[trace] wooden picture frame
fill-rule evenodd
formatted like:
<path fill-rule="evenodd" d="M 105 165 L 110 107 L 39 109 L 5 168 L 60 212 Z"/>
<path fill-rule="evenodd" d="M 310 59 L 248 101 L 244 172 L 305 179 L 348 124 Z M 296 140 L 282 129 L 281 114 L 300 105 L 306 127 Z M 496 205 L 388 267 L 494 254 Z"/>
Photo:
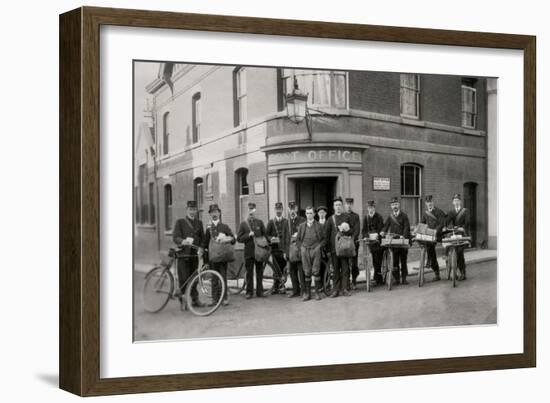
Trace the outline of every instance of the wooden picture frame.
<path fill-rule="evenodd" d="M 534 36 L 320 22 L 133 10 L 84 7 L 60 15 L 60 295 L 60 388 L 84 396 L 290 383 L 471 371 L 532 367 L 536 364 L 536 144 L 535 136 L 536 41 Z M 523 50 L 524 54 L 524 191 L 523 293 L 524 297 L 523 353 L 496 355 L 316 366 L 117 378 L 100 378 L 100 308 L 99 304 L 100 186 L 99 162 L 100 158 L 99 135 L 100 93 L 100 29 L 102 25 L 198 30 L 231 33 L 244 33 L 427 44 Z"/>

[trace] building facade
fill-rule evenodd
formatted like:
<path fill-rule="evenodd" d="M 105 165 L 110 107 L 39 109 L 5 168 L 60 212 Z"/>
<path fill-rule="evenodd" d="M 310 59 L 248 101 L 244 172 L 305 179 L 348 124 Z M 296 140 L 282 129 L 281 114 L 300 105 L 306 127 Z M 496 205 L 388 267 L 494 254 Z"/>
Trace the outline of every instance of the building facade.
<path fill-rule="evenodd" d="M 487 115 L 495 108 L 488 93 L 496 96 L 496 82 L 487 78 L 383 72 L 307 70 L 237 66 L 201 65 L 163 63 L 147 88 L 153 100 L 147 121 L 136 129 L 135 203 L 136 221 L 136 259 L 145 260 L 172 246 L 171 229 L 176 219 L 184 215 L 186 200 L 197 200 L 204 221 L 208 221 L 206 213 L 209 204 L 216 203 L 222 208 L 222 220 L 235 229 L 244 216 L 248 201 L 257 203 L 257 216 L 265 221 L 272 216 L 274 203 L 295 200 L 303 210 L 308 205 L 330 207 L 333 196 L 354 197 L 356 211 L 362 215 L 366 200 L 374 199 L 382 215 L 387 215 L 391 196 L 401 196 L 403 210 L 409 215 L 412 225 L 420 219 L 425 195 L 433 195 L 436 205 L 449 210 L 451 195 L 461 193 L 475 223 L 472 229 L 475 244 L 496 246 L 496 215 L 489 211 L 489 191 L 496 192 L 496 163 L 490 160 L 488 133 L 497 134 Z M 295 84 L 308 98 L 311 130 L 307 130 L 306 120 L 295 124 L 288 116 L 286 101 Z"/>

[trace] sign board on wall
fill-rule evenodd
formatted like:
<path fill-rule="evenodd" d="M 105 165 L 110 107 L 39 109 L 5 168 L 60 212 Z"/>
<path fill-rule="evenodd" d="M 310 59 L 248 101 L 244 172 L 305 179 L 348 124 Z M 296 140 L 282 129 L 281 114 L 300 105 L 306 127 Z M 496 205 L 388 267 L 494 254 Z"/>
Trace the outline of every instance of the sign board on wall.
<path fill-rule="evenodd" d="M 379 177 L 373 176 L 373 190 L 389 191 L 391 183 L 390 182 L 390 178 L 388 177 Z"/>
<path fill-rule="evenodd" d="M 254 194 L 264 194 L 265 192 L 265 181 L 263 180 L 258 181 L 254 182 Z"/>

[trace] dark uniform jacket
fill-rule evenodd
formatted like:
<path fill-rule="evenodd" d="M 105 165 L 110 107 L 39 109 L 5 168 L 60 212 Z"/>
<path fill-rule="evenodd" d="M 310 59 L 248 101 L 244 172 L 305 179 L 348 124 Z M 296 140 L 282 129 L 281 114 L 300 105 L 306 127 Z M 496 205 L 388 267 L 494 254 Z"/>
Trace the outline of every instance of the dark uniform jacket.
<path fill-rule="evenodd" d="M 458 213 L 454 208 L 448 212 L 447 217 L 447 226 L 452 226 L 463 227 L 466 235 L 469 235 L 470 231 L 470 215 L 469 210 L 465 208 L 461 208 Z"/>
<path fill-rule="evenodd" d="M 266 236 L 266 231 L 264 223 L 260 219 L 253 217 L 255 218 L 249 218 L 245 221 L 241 222 L 237 235 L 237 241 L 244 243 L 244 258 L 254 258 L 255 254 L 254 255 L 255 246 L 253 237 L 249 236 L 250 231 L 253 231 L 255 237 L 262 236 Z"/>
<path fill-rule="evenodd" d="M 401 235 L 405 238 L 410 238 L 410 225 L 408 217 L 403 211 L 399 211 L 397 216 L 394 215 L 393 210 L 387 218 L 383 228 L 383 232 L 388 232 L 396 234 Z M 391 217 L 395 217 L 395 219 Z"/>
<path fill-rule="evenodd" d="M 325 233 L 323 230 L 323 226 L 319 222 L 314 220 L 312 225 L 316 235 L 317 235 L 319 244 L 320 246 L 320 250 L 324 249 L 326 241 L 325 237 Z M 300 249 L 304 240 L 306 233 L 307 223 L 307 219 L 306 222 L 301 223 L 298 228 L 297 245 Z"/>
<path fill-rule="evenodd" d="M 375 212 L 372 218 L 367 213 L 364 218 L 363 221 L 362 238 L 368 238 L 370 233 L 375 233 L 379 235 L 382 230 L 384 226 L 384 222 L 382 217 L 379 213 Z M 375 244 L 371 245 L 371 250 L 377 249 L 380 245 Z"/>
<path fill-rule="evenodd" d="M 228 225 L 223 223 L 219 221 L 216 227 L 212 222 L 205 230 L 205 235 L 203 245 L 204 250 L 208 249 L 209 245 L 211 239 L 215 239 L 220 233 L 224 233 L 225 235 L 233 237 L 231 244 L 235 244 L 236 242 L 235 238 L 232 231 Z M 208 256 L 209 255 L 205 254 L 205 261 L 208 262 Z"/>
<path fill-rule="evenodd" d="M 327 242 L 326 246 L 327 252 L 335 253 L 336 250 L 335 241 L 336 236 L 339 231 L 337 227 L 343 223 L 343 222 L 347 222 L 350 227 L 349 231 L 342 233 L 343 235 L 352 236 L 354 233 L 354 228 L 352 224 L 350 216 L 346 213 L 343 213 L 339 215 L 334 214 L 327 219 L 326 228 L 326 232 Z"/>
<path fill-rule="evenodd" d="M 196 217 L 193 221 L 188 217 L 176 220 L 173 232 L 172 233 L 173 241 L 179 246 L 184 239 L 188 237 L 193 237 L 193 246 L 201 247 L 204 243 L 204 236 L 203 223 Z M 197 249 L 185 245 L 182 249 L 184 255 L 197 255 Z"/>
<path fill-rule="evenodd" d="M 422 224 L 427 224 L 428 228 L 437 230 L 436 236 L 439 241 L 441 239 L 441 235 L 442 229 L 446 224 L 446 215 L 440 208 L 434 207 L 430 213 L 427 209 L 424 212 L 421 221 Z"/>
<path fill-rule="evenodd" d="M 298 226 L 307 220 L 304 217 L 300 216 L 296 216 L 295 218 L 291 218 L 291 217 L 288 218 L 288 222 L 287 224 L 289 228 L 289 240 L 286 251 L 287 255 L 289 255 L 290 240 L 293 234 L 298 232 Z"/>
<path fill-rule="evenodd" d="M 360 216 L 356 213 L 352 211 L 348 213 L 348 214 L 350 218 L 351 225 L 353 229 L 352 232 L 353 239 L 356 240 L 359 238 L 360 232 L 360 224 L 361 226 L 360 220 Z"/>
<path fill-rule="evenodd" d="M 278 244 L 272 244 L 273 250 L 276 251 L 281 251 L 287 253 L 289 246 L 290 239 L 288 219 L 282 217 L 280 221 L 277 221 L 276 218 L 269 220 L 266 230 L 267 236 L 270 242 L 272 237 L 278 237 L 281 242 Z"/>

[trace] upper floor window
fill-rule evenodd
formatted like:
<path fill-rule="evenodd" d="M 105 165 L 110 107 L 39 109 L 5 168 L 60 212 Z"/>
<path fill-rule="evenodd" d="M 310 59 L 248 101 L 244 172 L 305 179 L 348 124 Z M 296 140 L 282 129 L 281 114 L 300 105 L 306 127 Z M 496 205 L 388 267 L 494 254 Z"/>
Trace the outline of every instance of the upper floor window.
<path fill-rule="evenodd" d="M 461 88 L 462 92 L 462 126 L 466 128 L 476 128 L 477 120 L 477 95 L 475 85 L 475 80 L 463 79 Z"/>
<path fill-rule="evenodd" d="M 310 70 L 298 69 L 280 69 L 280 76 L 281 83 L 280 87 L 282 92 L 280 95 L 284 99 L 286 95 L 291 93 L 294 87 L 294 80 L 296 79 L 299 89 L 304 93 L 308 94 L 308 106 L 319 106 L 341 108 L 346 108 L 347 104 L 347 80 L 346 73 L 342 71 Z"/>
<path fill-rule="evenodd" d="M 169 146 L 170 126 L 169 128 L 170 122 L 170 114 L 169 112 L 165 112 L 163 116 L 163 155 L 167 155 L 169 152 Z"/>
<path fill-rule="evenodd" d="M 155 224 L 156 220 L 155 201 L 155 195 L 154 182 L 150 182 L 149 185 L 148 193 L 149 197 L 149 223 L 151 224 Z"/>
<path fill-rule="evenodd" d="M 247 117 L 247 90 L 246 69 L 243 67 L 239 67 L 234 70 L 233 75 L 234 99 L 234 126 L 238 126 L 246 121 Z"/>
<path fill-rule="evenodd" d="M 172 194 L 172 185 L 168 184 L 164 186 L 164 193 L 165 221 L 165 228 L 168 232 L 172 227 L 172 201 L 173 203 Z"/>
<path fill-rule="evenodd" d="M 417 74 L 400 74 L 400 112 L 401 116 L 417 119 L 420 117 L 420 76 Z"/>
<path fill-rule="evenodd" d="M 192 137 L 193 143 L 197 143 L 200 139 L 201 117 L 201 93 L 200 92 L 193 94 L 192 101 Z"/>

